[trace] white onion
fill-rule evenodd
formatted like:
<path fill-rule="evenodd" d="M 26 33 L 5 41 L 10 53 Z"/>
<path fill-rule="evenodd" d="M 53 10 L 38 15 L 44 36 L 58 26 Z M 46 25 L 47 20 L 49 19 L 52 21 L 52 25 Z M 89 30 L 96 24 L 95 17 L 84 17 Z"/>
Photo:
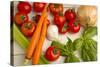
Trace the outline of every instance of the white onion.
<path fill-rule="evenodd" d="M 80 6 L 78 9 L 77 13 L 80 21 L 79 21 L 81 25 L 86 26 L 95 26 L 97 19 L 97 8 L 94 6 Z"/>

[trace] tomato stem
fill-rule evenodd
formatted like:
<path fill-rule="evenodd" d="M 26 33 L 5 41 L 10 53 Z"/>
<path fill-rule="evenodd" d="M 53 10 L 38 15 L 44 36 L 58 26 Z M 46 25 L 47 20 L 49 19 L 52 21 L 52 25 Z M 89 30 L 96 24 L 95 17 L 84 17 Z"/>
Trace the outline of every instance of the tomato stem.
<path fill-rule="evenodd" d="M 54 48 L 53 53 L 56 54 L 57 54 L 58 49 L 56 48 Z"/>
<path fill-rule="evenodd" d="M 54 4 L 54 7 L 57 8 L 59 7 L 59 4 Z"/>
<path fill-rule="evenodd" d="M 25 18 L 25 16 L 21 16 L 21 19 L 24 20 Z"/>
<path fill-rule="evenodd" d="M 60 11 L 59 16 L 63 16 L 63 12 L 62 14 Z"/>
<path fill-rule="evenodd" d="M 27 23 L 29 24 L 25 24 L 25 28 L 30 29 L 31 29 L 32 25 L 31 23 Z"/>
<path fill-rule="evenodd" d="M 74 25 L 77 26 L 78 24 L 78 22 L 74 22 Z"/>

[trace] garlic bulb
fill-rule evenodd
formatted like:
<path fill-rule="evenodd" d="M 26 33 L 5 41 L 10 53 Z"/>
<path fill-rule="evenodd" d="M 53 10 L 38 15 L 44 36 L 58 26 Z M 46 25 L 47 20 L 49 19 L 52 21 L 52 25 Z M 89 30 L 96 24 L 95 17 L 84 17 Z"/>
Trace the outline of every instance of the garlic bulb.
<path fill-rule="evenodd" d="M 94 6 L 87 6 L 83 5 L 85 6 L 80 6 L 78 9 L 77 13 L 79 20 L 80 24 L 84 26 L 95 26 L 97 19 L 97 8 Z"/>
<path fill-rule="evenodd" d="M 48 29 L 47 30 L 47 37 L 49 40 L 54 41 L 58 39 L 58 27 L 55 25 L 49 25 Z"/>

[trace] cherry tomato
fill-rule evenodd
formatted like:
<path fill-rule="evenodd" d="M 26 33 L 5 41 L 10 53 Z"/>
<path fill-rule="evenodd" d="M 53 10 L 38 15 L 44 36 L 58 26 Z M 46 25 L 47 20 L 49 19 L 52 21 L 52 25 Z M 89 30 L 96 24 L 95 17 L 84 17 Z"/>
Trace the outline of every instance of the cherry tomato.
<path fill-rule="evenodd" d="M 65 16 L 64 18 L 63 14 L 58 14 L 54 15 L 54 24 L 57 25 L 59 32 L 60 33 L 66 21 Z"/>
<path fill-rule="evenodd" d="M 34 2 L 33 5 L 33 10 L 36 12 L 42 12 L 46 4 L 46 3 Z"/>
<path fill-rule="evenodd" d="M 68 22 L 75 19 L 76 17 L 76 13 L 71 9 L 67 9 L 69 10 L 66 10 L 64 15 L 66 19 Z"/>
<path fill-rule="evenodd" d="M 60 55 L 60 50 L 55 48 L 54 46 L 50 46 L 46 51 L 45 56 L 46 59 L 50 61 L 54 61 L 58 59 Z"/>
<path fill-rule="evenodd" d="M 56 14 L 64 12 L 63 11 L 63 5 L 61 4 L 52 4 L 52 2 L 49 6 L 49 9 L 52 14 Z"/>
<path fill-rule="evenodd" d="M 58 27 L 62 27 L 66 21 L 65 16 L 64 18 L 63 14 L 58 14 L 54 15 L 54 25 L 55 23 Z"/>
<path fill-rule="evenodd" d="M 34 19 L 37 23 L 38 22 L 41 16 L 42 15 L 35 15 L 37 16 L 33 16 L 33 21 Z M 48 23 L 47 21 L 47 26 L 51 25 L 50 24 L 50 20 L 48 19 L 47 19 Z"/>
<path fill-rule="evenodd" d="M 30 2 L 21 2 L 23 1 L 19 2 L 19 4 L 17 6 L 19 12 L 22 12 L 27 14 L 31 12 L 32 8 L 30 4 L 28 3 Z"/>
<path fill-rule="evenodd" d="M 72 21 L 71 20 L 68 24 L 69 30 L 70 32 L 75 33 L 79 32 L 80 28 L 80 24 L 76 22 Z"/>
<path fill-rule="evenodd" d="M 22 13 L 16 13 L 15 17 L 14 18 L 16 24 L 20 26 L 24 23 L 28 21 L 29 19 L 27 15 L 28 14 Z"/>
<path fill-rule="evenodd" d="M 68 23 L 66 21 L 66 24 L 65 22 L 63 26 L 59 28 L 59 32 L 60 34 L 64 34 L 69 31 L 68 27 Z"/>
<path fill-rule="evenodd" d="M 29 21 L 26 22 L 28 23 L 24 23 L 21 27 L 21 31 L 25 36 L 30 37 L 32 36 L 36 27 L 37 26 L 33 23 L 35 22 Z"/>

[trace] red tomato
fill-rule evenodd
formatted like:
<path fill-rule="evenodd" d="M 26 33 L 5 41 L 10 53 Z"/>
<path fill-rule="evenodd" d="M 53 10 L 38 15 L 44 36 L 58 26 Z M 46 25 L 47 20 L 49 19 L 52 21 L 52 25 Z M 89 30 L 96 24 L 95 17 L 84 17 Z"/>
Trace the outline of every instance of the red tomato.
<path fill-rule="evenodd" d="M 29 21 L 28 22 L 23 24 L 21 27 L 21 31 L 25 36 L 30 37 L 32 36 L 36 27 L 37 26 L 33 23 L 35 22 Z"/>
<path fill-rule="evenodd" d="M 46 4 L 46 3 L 34 2 L 33 5 L 33 10 L 36 12 L 42 12 Z"/>
<path fill-rule="evenodd" d="M 75 33 L 79 32 L 80 28 L 80 24 L 76 22 L 72 21 L 71 20 L 68 24 L 69 30 L 70 32 Z"/>
<path fill-rule="evenodd" d="M 64 26 L 59 28 L 59 33 L 62 34 L 66 34 L 64 33 L 68 32 L 68 23 L 65 23 Z"/>
<path fill-rule="evenodd" d="M 27 15 L 28 14 L 22 13 L 16 13 L 15 17 L 14 18 L 16 24 L 20 26 L 25 22 L 27 22 L 29 19 Z"/>
<path fill-rule="evenodd" d="M 19 12 L 22 12 L 27 14 L 31 12 L 32 8 L 30 4 L 28 3 L 30 2 L 19 2 L 19 4 L 17 6 Z"/>
<path fill-rule="evenodd" d="M 62 27 L 66 21 L 65 16 L 64 18 L 63 14 L 58 14 L 54 15 L 54 25 L 55 23 L 58 27 Z"/>
<path fill-rule="evenodd" d="M 46 51 L 45 56 L 46 59 L 50 61 L 54 61 L 58 59 L 60 55 L 60 50 L 56 49 L 54 46 L 50 46 Z"/>
<path fill-rule="evenodd" d="M 66 10 L 64 15 L 66 19 L 68 22 L 75 19 L 76 17 L 76 13 L 71 9 L 67 9 L 69 10 Z"/>
<path fill-rule="evenodd" d="M 33 21 L 34 19 L 37 23 L 38 22 L 41 16 L 42 15 L 37 15 L 33 17 Z M 47 19 L 48 22 L 47 23 L 48 27 L 50 25 L 50 21 L 51 20 Z"/>
<path fill-rule="evenodd" d="M 60 16 L 60 14 L 56 14 L 55 16 L 54 14 L 54 24 L 57 25 L 59 32 L 60 33 L 66 21 L 65 17 L 61 14 Z"/>
<path fill-rule="evenodd" d="M 49 9 L 51 13 L 56 14 L 64 12 L 63 11 L 63 5 L 61 4 L 52 4 L 52 2 L 49 6 Z"/>

